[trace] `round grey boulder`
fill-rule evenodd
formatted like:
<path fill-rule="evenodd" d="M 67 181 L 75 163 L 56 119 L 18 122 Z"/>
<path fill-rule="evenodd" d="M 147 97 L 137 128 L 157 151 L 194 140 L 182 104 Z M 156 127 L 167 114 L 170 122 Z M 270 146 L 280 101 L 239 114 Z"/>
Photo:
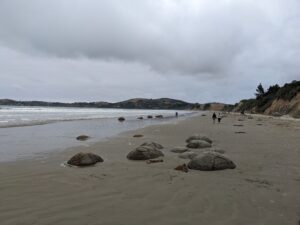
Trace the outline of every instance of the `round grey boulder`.
<path fill-rule="evenodd" d="M 138 147 L 132 151 L 128 153 L 127 158 L 131 160 L 147 160 L 157 158 L 165 155 L 159 150 L 150 146 L 140 146 Z"/>
<path fill-rule="evenodd" d="M 212 140 L 206 136 L 195 134 L 197 135 L 190 136 L 190 137 L 186 139 L 186 143 L 188 143 L 194 140 L 200 140 L 205 141 L 211 144 L 212 144 Z"/>
<path fill-rule="evenodd" d="M 206 153 L 204 154 L 203 154 L 193 158 L 188 164 L 188 168 L 196 170 L 207 171 L 221 170 L 228 169 L 232 169 L 236 168 L 236 165 L 229 159 L 223 156 L 216 153 Z"/>
<path fill-rule="evenodd" d="M 193 140 L 189 142 L 188 141 L 187 147 L 190 148 L 210 148 L 212 145 L 209 143 L 205 141 L 201 140 Z"/>
<path fill-rule="evenodd" d="M 146 142 L 141 145 L 142 146 L 149 146 L 156 149 L 163 149 L 163 146 L 155 142 Z"/>
<path fill-rule="evenodd" d="M 79 152 L 81 153 L 78 153 L 71 158 L 69 159 L 67 163 L 70 165 L 79 166 L 88 166 L 93 165 L 99 162 L 103 162 L 104 160 L 99 156 L 95 154 L 91 153 L 85 153 Z"/>
<path fill-rule="evenodd" d="M 183 153 L 189 151 L 189 149 L 185 147 L 176 147 L 170 150 L 170 151 L 174 153 Z"/>

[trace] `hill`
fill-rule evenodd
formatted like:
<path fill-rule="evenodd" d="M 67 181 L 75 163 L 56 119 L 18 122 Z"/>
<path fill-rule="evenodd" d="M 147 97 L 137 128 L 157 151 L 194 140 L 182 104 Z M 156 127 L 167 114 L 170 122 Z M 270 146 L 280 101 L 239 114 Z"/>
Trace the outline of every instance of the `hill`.
<path fill-rule="evenodd" d="M 55 102 L 33 101 L 17 101 L 9 99 L 0 99 L 0 105 L 21 106 L 37 106 L 58 107 L 77 107 L 100 108 L 113 108 L 136 109 L 175 109 L 179 110 L 190 109 L 195 109 L 196 104 L 186 102 L 179 100 L 167 98 L 153 99 L 134 98 L 136 99 L 131 99 L 124 101 L 114 103 L 102 102 L 83 102 L 65 103 Z"/>
<path fill-rule="evenodd" d="M 236 104 L 232 111 L 239 112 L 260 113 L 262 114 L 278 116 L 285 115 L 289 115 L 295 118 L 300 118 L 300 81 L 292 81 L 294 82 L 288 83 L 281 87 L 277 84 L 269 87 L 266 93 L 260 84 L 257 90 L 256 98 L 249 99 L 243 100 Z"/>

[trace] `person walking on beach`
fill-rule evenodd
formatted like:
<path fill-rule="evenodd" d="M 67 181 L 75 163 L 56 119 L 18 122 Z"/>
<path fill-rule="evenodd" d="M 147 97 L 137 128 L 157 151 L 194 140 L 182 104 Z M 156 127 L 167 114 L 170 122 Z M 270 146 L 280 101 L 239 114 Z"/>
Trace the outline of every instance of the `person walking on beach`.
<path fill-rule="evenodd" d="M 215 111 L 212 116 L 213 122 L 214 124 L 217 117 L 215 113 Z"/>
<path fill-rule="evenodd" d="M 219 113 L 218 116 L 217 120 L 218 118 L 218 123 L 220 123 L 222 118 L 221 113 Z"/>
<path fill-rule="evenodd" d="M 175 116 L 178 117 L 178 112 L 177 113 L 176 111 Z"/>

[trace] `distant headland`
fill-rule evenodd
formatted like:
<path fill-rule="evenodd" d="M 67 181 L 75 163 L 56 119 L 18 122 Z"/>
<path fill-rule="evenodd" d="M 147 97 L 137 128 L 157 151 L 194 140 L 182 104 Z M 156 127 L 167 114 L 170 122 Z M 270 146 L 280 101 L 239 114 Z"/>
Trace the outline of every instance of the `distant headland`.
<path fill-rule="evenodd" d="M 0 105 L 17 106 L 30 106 L 53 107 L 73 107 L 96 108 L 112 108 L 135 109 L 157 109 L 190 110 L 205 110 L 228 111 L 237 112 L 256 113 L 276 116 L 289 115 L 295 118 L 300 118 L 300 81 L 292 81 L 291 83 L 287 83 L 281 87 L 277 84 L 269 87 L 266 92 L 261 84 L 256 88 L 256 98 L 242 100 L 238 103 L 234 104 L 216 103 L 217 102 L 203 104 L 197 103 L 191 103 L 180 100 L 168 98 L 149 99 L 143 98 L 135 98 L 124 101 L 113 103 L 100 101 L 98 102 L 82 102 L 66 103 L 56 102 L 34 101 L 20 101 L 9 99 L 0 99 Z"/>

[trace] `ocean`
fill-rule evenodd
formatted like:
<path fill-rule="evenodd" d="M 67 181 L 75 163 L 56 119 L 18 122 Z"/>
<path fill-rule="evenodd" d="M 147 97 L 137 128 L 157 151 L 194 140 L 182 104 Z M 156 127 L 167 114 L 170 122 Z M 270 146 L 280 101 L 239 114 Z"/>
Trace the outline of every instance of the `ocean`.
<path fill-rule="evenodd" d="M 61 151 L 70 147 L 82 145 L 86 146 L 113 136 L 117 135 L 122 132 L 142 128 L 151 125 L 176 122 L 181 119 L 196 113 L 192 111 L 178 111 L 179 118 L 175 117 L 175 110 L 147 110 L 125 109 L 109 109 L 87 108 L 42 107 L 26 107 L 0 106 L 0 162 L 44 157 L 49 153 L 56 151 Z M 77 141 L 76 137 L 82 134 L 92 137 L 88 141 L 84 142 Z M 164 119 L 147 119 L 147 115 L 163 115 Z M 120 122 L 116 119 L 121 116 L 126 118 L 125 122 Z M 141 115 L 146 119 L 140 120 L 136 119 Z"/>

